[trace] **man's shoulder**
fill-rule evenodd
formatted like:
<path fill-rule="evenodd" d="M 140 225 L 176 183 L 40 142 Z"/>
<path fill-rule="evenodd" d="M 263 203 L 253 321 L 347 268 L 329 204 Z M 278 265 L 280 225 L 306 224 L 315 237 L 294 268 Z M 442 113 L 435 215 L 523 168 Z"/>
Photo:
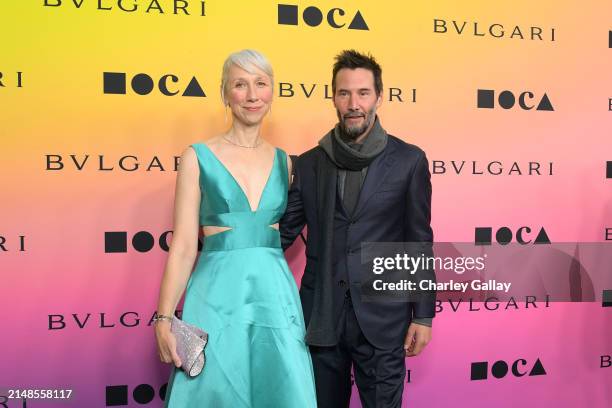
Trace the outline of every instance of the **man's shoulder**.
<path fill-rule="evenodd" d="M 297 157 L 301 160 L 308 160 L 316 158 L 318 154 L 320 154 L 324 150 L 318 145 L 306 151 Z"/>
<path fill-rule="evenodd" d="M 414 144 L 409 143 L 395 136 L 388 134 L 388 146 L 393 149 L 398 153 L 409 158 L 413 158 L 418 159 L 426 155 L 423 149 L 418 146 Z"/>
<path fill-rule="evenodd" d="M 318 158 L 321 154 L 325 154 L 324 150 L 318 145 L 297 156 L 297 162 L 299 166 L 307 166 L 312 165 L 316 163 Z"/>
<path fill-rule="evenodd" d="M 312 169 L 316 167 L 319 160 L 319 155 L 325 155 L 324 150 L 318 145 L 298 155 L 292 156 L 292 161 L 294 166 L 294 171 L 303 174 L 303 175 L 310 174 Z"/>

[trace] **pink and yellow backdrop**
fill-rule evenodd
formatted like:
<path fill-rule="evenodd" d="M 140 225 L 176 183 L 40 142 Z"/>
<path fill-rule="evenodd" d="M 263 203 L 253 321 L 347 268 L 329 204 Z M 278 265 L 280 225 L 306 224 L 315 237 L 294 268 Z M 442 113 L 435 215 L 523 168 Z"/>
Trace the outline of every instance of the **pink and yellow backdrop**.
<path fill-rule="evenodd" d="M 296 2 L 196 0 L 19 0 L 0 3 L 2 54 L 0 65 L 2 216 L 0 243 L 3 319 L 0 389 L 73 389 L 70 401 L 27 400 L 27 406 L 161 406 L 170 369 L 158 360 L 151 323 L 169 243 L 177 158 L 188 144 L 206 139 L 227 128 L 218 90 L 222 62 L 231 51 L 254 47 L 268 56 L 275 70 L 275 103 L 264 127 L 267 139 L 294 155 L 314 145 L 335 124 L 335 112 L 325 87 L 330 85 L 332 58 L 345 47 L 371 52 L 383 66 L 385 101 L 379 112 L 385 130 L 426 150 L 430 162 L 433 188 L 432 223 L 437 241 L 473 242 L 476 228 L 531 228 L 531 240 L 543 227 L 552 242 L 604 242 L 612 239 L 612 156 L 611 121 L 612 3 L 600 0 L 582 2 L 474 1 L 320 1 Z M 408 359 L 404 405 L 416 407 L 480 406 L 516 407 L 606 407 L 612 405 L 610 309 L 600 303 L 538 303 L 537 309 L 520 299 L 491 311 L 465 300 L 452 306 L 440 301 L 431 343 L 420 357 Z M 496 361 L 517 362 L 518 372 L 528 374 L 539 359 L 545 374 L 495 377 L 490 369 Z M 299 243 L 288 254 L 298 285 L 304 262 Z M 487 380 L 470 379 L 474 362 L 488 362 Z M 18 407 L 22 402 L 0 397 L 6 407 Z M 125 73 L 125 91 L 109 78 L 118 78 Z M 351 407 L 361 406 L 355 395 Z"/>

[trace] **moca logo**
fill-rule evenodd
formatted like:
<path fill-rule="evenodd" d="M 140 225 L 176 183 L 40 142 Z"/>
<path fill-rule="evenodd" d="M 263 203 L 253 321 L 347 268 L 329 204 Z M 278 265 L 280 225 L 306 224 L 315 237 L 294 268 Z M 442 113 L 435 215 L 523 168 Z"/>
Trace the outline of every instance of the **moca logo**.
<path fill-rule="evenodd" d="M 532 229 L 527 226 L 521 226 L 516 232 L 516 242 L 523 245 L 532 243 L 535 244 L 552 244 L 543 226 L 540 230 L 538 234 L 533 241 L 525 236 L 531 233 Z M 490 227 L 475 227 L 475 245 L 491 245 L 493 237 L 493 229 Z M 503 245 L 509 244 L 513 239 L 513 231 L 508 227 L 500 227 L 495 234 L 495 241 L 500 244 Z"/>
<path fill-rule="evenodd" d="M 105 232 L 104 242 L 105 246 L 105 253 L 128 253 L 128 233 L 125 231 L 111 231 L 109 232 Z M 155 245 L 155 237 L 149 231 L 139 231 L 132 236 L 131 243 L 132 248 L 139 252 L 147 252 L 153 249 Z M 158 243 L 159 247 L 164 251 L 168 252 L 170 247 L 169 239 L 168 238 L 172 231 L 166 231 L 159 236 Z"/>
<path fill-rule="evenodd" d="M 534 93 L 530 91 L 521 92 L 517 99 L 514 93 L 508 90 L 503 90 L 497 97 L 497 101 L 500 107 L 504 109 L 510 109 L 514 107 L 518 98 L 518 104 L 521 109 L 526 110 L 530 110 L 534 109 L 540 111 L 554 111 L 554 108 L 546 93 L 541 98 L 537 106 L 531 103 L 535 97 Z M 495 107 L 495 91 L 488 89 L 477 89 L 477 108 L 494 109 Z"/>
<path fill-rule="evenodd" d="M 545 375 L 547 374 L 539 358 L 536 361 L 530 370 L 525 370 L 528 363 L 527 360 L 521 358 L 514 361 L 511 365 L 511 373 L 516 377 Z M 471 363 L 471 380 L 487 380 L 489 371 L 488 366 L 488 362 L 475 362 Z M 492 376 L 498 379 L 504 378 L 508 374 L 509 366 L 505 361 L 499 360 L 492 364 L 491 371 Z"/>
<path fill-rule="evenodd" d="M 106 385 L 105 401 L 106 406 L 127 406 L 130 402 L 128 385 Z M 149 384 L 140 384 L 133 388 L 131 393 L 132 399 L 139 404 L 147 404 L 153 401 L 156 393 L 154 387 Z M 164 383 L 159 389 L 159 397 L 161 401 L 165 400 L 167 388 L 167 383 Z"/>
<path fill-rule="evenodd" d="M 127 80 L 126 73 L 120 72 L 103 72 L 103 90 L 104 94 L 121 94 L 125 95 L 127 92 Z M 140 95 L 146 95 L 152 92 L 155 87 L 155 83 L 152 77 L 144 73 L 138 73 L 130 80 L 130 86 L 134 92 Z M 157 87 L 162 94 L 168 96 L 174 96 L 180 93 L 180 90 L 174 88 L 170 89 L 169 82 L 176 84 L 179 82 L 179 78 L 173 74 L 167 74 L 160 77 L 157 83 Z M 206 97 L 205 92 L 194 75 L 180 96 L 202 97 Z"/>
<path fill-rule="evenodd" d="M 105 253 L 128 253 L 128 231 L 105 231 L 104 238 Z M 131 247 L 135 250 L 142 253 L 151 251 L 155 246 L 155 238 L 153 234 L 147 231 L 139 231 L 132 236 L 131 243 Z M 157 240 L 159 248 L 166 252 L 169 251 L 171 243 L 169 238 L 174 231 L 164 231 Z M 198 251 L 203 250 L 203 244 L 202 240 L 198 239 Z"/>
<path fill-rule="evenodd" d="M 278 4 L 278 25 L 298 25 L 299 15 L 298 5 L 282 4 Z M 331 8 L 326 14 L 326 20 L 329 26 L 335 29 L 339 29 L 346 26 L 347 19 L 345 18 L 346 12 L 340 8 Z M 323 21 L 323 11 L 314 6 L 309 6 L 304 9 L 302 13 L 302 19 L 308 26 L 315 27 L 320 25 Z M 360 30 L 370 30 L 360 11 L 358 10 L 354 15 L 347 29 Z"/>

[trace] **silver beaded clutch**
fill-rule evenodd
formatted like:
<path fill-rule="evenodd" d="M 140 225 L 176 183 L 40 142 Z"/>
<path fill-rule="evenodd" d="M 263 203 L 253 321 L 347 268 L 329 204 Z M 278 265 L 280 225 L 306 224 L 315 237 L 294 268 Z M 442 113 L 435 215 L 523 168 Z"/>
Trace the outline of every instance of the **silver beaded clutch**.
<path fill-rule="evenodd" d="M 208 334 L 198 327 L 191 325 L 173 316 L 171 326 L 171 331 L 175 336 L 177 344 L 177 353 L 182 363 L 181 367 L 189 376 L 194 377 L 198 375 L 203 370 L 205 363 L 205 357 L 204 350 L 208 341 Z"/>

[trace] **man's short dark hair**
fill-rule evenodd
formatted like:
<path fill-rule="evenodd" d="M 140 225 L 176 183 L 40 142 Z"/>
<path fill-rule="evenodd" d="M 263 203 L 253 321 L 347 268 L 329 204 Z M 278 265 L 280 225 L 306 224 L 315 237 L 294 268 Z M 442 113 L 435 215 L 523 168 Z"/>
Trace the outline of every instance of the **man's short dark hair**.
<path fill-rule="evenodd" d="M 383 88 L 382 77 L 382 69 L 371 54 L 364 55 L 353 49 L 343 51 L 335 57 L 335 63 L 333 67 L 332 86 L 332 91 L 335 95 L 336 86 L 335 83 L 336 75 L 340 70 L 345 68 L 352 69 L 361 68 L 369 70 L 373 73 L 375 90 L 377 96 L 381 94 Z"/>

